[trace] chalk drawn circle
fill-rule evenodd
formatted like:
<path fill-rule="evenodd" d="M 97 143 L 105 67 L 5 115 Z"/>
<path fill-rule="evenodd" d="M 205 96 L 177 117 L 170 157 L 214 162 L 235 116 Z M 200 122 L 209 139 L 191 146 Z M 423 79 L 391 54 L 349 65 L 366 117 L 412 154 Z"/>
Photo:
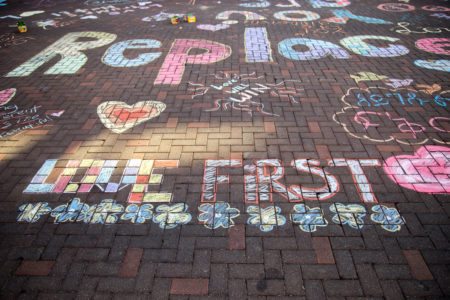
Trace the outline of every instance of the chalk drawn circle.
<path fill-rule="evenodd" d="M 377 8 L 384 11 L 397 12 L 402 12 L 411 11 L 415 10 L 415 7 L 411 5 L 407 4 L 395 3 L 385 3 L 377 6 Z"/>
<path fill-rule="evenodd" d="M 230 25 L 239 23 L 239 21 L 235 20 L 228 20 L 224 21 L 221 23 L 226 24 Z"/>
<path fill-rule="evenodd" d="M 436 12 L 446 12 L 450 11 L 450 8 L 445 7 L 441 6 L 429 5 L 425 6 L 423 6 L 422 9 L 424 10 Z"/>

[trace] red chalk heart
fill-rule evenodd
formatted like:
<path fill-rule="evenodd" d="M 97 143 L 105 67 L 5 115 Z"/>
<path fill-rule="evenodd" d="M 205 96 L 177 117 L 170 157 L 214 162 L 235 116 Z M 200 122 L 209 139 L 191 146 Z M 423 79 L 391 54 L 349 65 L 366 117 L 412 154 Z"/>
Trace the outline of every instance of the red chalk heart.
<path fill-rule="evenodd" d="M 166 106 L 164 103 L 157 101 L 142 101 L 130 106 L 123 102 L 112 101 L 108 101 L 98 105 L 97 112 L 103 124 L 109 129 L 116 133 L 121 133 L 141 123 L 156 117 L 160 115 L 161 112 L 165 110 Z"/>
<path fill-rule="evenodd" d="M 12 88 L 8 89 L 0 91 L 0 106 L 5 104 L 9 102 L 14 96 L 16 92 L 16 90 L 15 88 Z"/>
<path fill-rule="evenodd" d="M 423 146 L 416 151 L 414 155 L 405 155 L 393 156 L 387 159 L 383 166 L 384 170 L 391 180 L 403 187 L 419 192 L 445 194 L 450 194 L 450 148 L 442 146 Z"/>

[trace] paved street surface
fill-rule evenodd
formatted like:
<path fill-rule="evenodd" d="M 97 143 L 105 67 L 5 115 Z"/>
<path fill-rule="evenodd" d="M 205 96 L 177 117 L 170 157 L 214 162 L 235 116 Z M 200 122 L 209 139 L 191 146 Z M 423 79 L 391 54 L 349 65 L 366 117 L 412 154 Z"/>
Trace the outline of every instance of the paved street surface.
<path fill-rule="evenodd" d="M 450 1 L 423 0 L 159 0 L 0 0 L 0 299 L 234 299 L 448 299 L 450 295 L 450 113 Z M 16 22 L 25 22 L 28 32 L 20 33 Z M 171 16 L 180 16 L 180 23 L 171 25 Z"/>

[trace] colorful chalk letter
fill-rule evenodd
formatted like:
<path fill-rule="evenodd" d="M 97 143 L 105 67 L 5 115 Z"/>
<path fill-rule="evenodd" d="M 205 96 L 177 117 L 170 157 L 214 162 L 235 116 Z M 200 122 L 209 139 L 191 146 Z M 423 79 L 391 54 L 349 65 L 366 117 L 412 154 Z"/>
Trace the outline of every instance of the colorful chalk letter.
<path fill-rule="evenodd" d="M 297 22 L 298 21 L 311 21 L 316 20 L 320 18 L 320 15 L 316 13 L 310 11 L 300 10 L 292 10 L 290 11 L 283 11 L 275 13 L 274 16 L 277 19 L 285 21 Z M 305 16 L 301 18 L 287 17 L 288 14 L 298 14 L 303 15 Z"/>
<path fill-rule="evenodd" d="M 165 59 L 165 60 L 154 83 L 155 84 L 178 84 L 180 83 L 187 63 L 192 64 L 211 64 L 225 59 L 230 56 L 232 51 L 229 46 L 219 43 L 207 40 L 185 39 L 176 39 L 173 43 L 171 48 Z M 190 50 L 195 48 L 208 51 L 205 53 L 194 55 L 189 55 Z"/>
<path fill-rule="evenodd" d="M 87 56 L 79 51 L 101 47 L 111 43 L 116 39 L 116 35 L 104 32 L 72 32 L 74 33 L 69 33 L 51 45 L 46 48 L 38 54 L 7 74 L 6 77 L 23 77 L 28 76 L 37 69 L 60 54 L 61 58 L 57 63 L 47 70 L 44 74 L 48 75 L 65 74 L 74 74 L 87 62 Z M 94 41 L 76 41 L 80 38 L 92 38 L 97 39 Z"/>
<path fill-rule="evenodd" d="M 330 2 L 322 0 L 309 0 L 309 1 L 313 8 L 332 7 L 343 7 L 347 6 L 351 4 L 349 0 L 330 0 L 333 2 Z"/>
<path fill-rule="evenodd" d="M 267 32 L 266 28 L 262 27 L 252 27 L 245 29 L 245 44 L 246 58 L 246 62 L 269 62 L 273 61 L 272 56 L 272 52 L 270 43 L 267 36 Z"/>
<path fill-rule="evenodd" d="M 448 38 L 428 38 L 424 39 L 421 39 L 416 42 L 416 46 L 420 49 L 427 52 L 431 53 L 438 54 L 450 55 L 450 50 L 443 49 L 445 48 L 443 47 L 450 47 L 450 39 Z"/>
<path fill-rule="evenodd" d="M 399 40 L 398 38 L 395 38 L 384 36 L 360 35 L 358 36 L 353 36 L 346 38 L 342 39 L 340 42 L 343 46 L 355 53 L 363 56 L 374 57 L 395 57 L 405 55 L 410 51 L 407 48 L 401 45 L 395 45 L 389 44 L 389 48 L 382 48 L 374 46 L 363 41 L 367 39 L 376 40 L 386 40 L 391 42 L 395 42 Z"/>
<path fill-rule="evenodd" d="M 373 167 L 381 165 L 378 159 L 343 159 L 337 159 L 329 160 L 328 162 L 330 166 L 338 166 L 336 167 L 344 166 L 348 167 L 353 177 L 354 182 L 362 200 L 365 202 L 377 202 L 374 194 L 373 193 L 371 185 L 368 180 L 364 172 L 363 167 Z"/>
<path fill-rule="evenodd" d="M 238 167 L 242 166 L 242 160 L 206 160 L 205 163 L 202 192 L 201 202 L 215 202 L 216 198 L 217 184 L 229 183 L 229 175 L 219 175 L 219 168 L 230 167 Z"/>
<path fill-rule="evenodd" d="M 125 50 L 130 49 L 138 49 L 157 48 L 161 47 L 161 43 L 159 41 L 150 39 L 138 39 L 134 40 L 129 40 L 120 42 L 112 45 L 105 53 L 102 59 L 102 62 L 110 66 L 115 67 L 128 67 L 141 66 L 149 63 L 158 58 L 161 54 L 161 52 L 151 53 L 147 53 L 139 54 L 137 58 L 131 59 L 126 58 L 124 55 Z"/>
<path fill-rule="evenodd" d="M 361 16 L 356 15 L 349 11 L 350 10 L 342 9 L 332 9 L 331 12 L 336 16 L 331 18 L 325 19 L 325 21 L 329 22 L 345 24 L 350 19 L 356 20 L 367 23 L 372 24 L 392 24 L 392 22 L 387 21 L 380 19 Z"/>
<path fill-rule="evenodd" d="M 338 46 L 332 43 L 320 40 L 309 39 L 305 38 L 293 38 L 291 39 L 287 39 L 279 43 L 279 53 L 285 57 L 294 60 L 305 60 L 318 59 L 330 55 L 338 59 L 347 59 L 351 57 L 345 50 Z M 297 45 L 302 45 L 306 46 L 311 50 L 304 52 L 298 52 L 292 48 Z"/>

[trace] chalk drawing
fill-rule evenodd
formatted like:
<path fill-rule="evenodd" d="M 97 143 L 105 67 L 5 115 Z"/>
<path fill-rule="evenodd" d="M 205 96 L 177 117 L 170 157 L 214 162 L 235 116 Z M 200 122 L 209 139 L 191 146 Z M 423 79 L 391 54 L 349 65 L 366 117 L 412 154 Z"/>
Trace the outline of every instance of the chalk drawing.
<path fill-rule="evenodd" d="M 106 45 L 112 42 L 116 39 L 116 35 L 103 32 L 72 32 L 74 33 L 69 33 L 51 45 L 46 48 L 38 54 L 4 76 L 9 77 L 21 77 L 28 76 L 37 69 L 54 58 L 60 55 L 61 59 L 44 73 L 46 75 L 69 74 L 74 74 L 87 62 L 87 56 L 79 51 L 100 47 Z M 76 41 L 81 38 L 92 38 L 97 39 L 94 41 Z"/>
<path fill-rule="evenodd" d="M 395 232 L 401 230 L 401 225 L 405 224 L 405 222 L 397 210 L 398 209 L 388 207 L 384 205 L 377 205 L 372 207 L 373 212 L 370 216 L 371 220 L 376 223 L 381 224 L 381 228 L 382 228 L 390 232 Z"/>
<path fill-rule="evenodd" d="M 24 191 L 24 193 L 89 193 L 95 188 L 104 193 L 115 193 L 131 185 L 131 189 L 127 201 L 131 203 L 152 202 L 170 202 L 172 197 L 172 193 L 160 192 L 152 192 L 154 185 L 160 185 L 164 177 L 158 173 L 158 169 L 163 168 L 174 168 L 178 166 L 178 161 L 174 160 L 146 160 L 134 159 L 127 161 L 120 180 L 116 182 L 111 181 L 111 178 L 118 167 L 119 160 L 95 160 L 91 159 L 77 160 L 69 160 L 64 169 L 56 168 L 57 159 L 50 159 L 45 161 Z M 53 183 L 46 182 L 49 175 L 59 171 L 57 180 Z M 82 179 L 79 182 L 73 181 L 75 176 Z"/>
<path fill-rule="evenodd" d="M 245 7 L 260 8 L 269 7 L 271 5 L 269 1 L 263 0 L 252 0 L 257 2 L 245 3 L 240 3 L 239 6 Z M 244 1 L 249 1 L 247 0 L 241 0 Z"/>
<path fill-rule="evenodd" d="M 29 40 L 33 40 L 36 38 L 29 36 L 17 35 L 14 33 L 7 33 L 0 35 L 0 48 L 5 48 L 11 46 L 15 46 L 23 44 L 29 41 Z"/>
<path fill-rule="evenodd" d="M 205 227 L 209 229 L 226 228 L 230 228 L 235 224 L 233 219 L 239 216 L 240 212 L 238 209 L 230 207 L 228 203 L 221 202 L 217 202 L 212 204 L 206 203 L 201 204 L 198 209 L 200 213 L 199 212 L 198 218 L 199 222 L 203 223 Z"/>
<path fill-rule="evenodd" d="M 313 8 L 332 7 L 344 7 L 349 5 L 352 3 L 348 0 L 332 0 L 332 2 L 324 0 L 308 0 L 310 4 L 311 4 Z"/>
<path fill-rule="evenodd" d="M 338 23 L 342 24 L 346 24 L 348 20 L 352 19 L 366 23 L 373 24 L 392 24 L 392 22 L 386 21 L 381 19 L 362 16 L 356 15 L 349 11 L 350 10 L 342 9 L 332 9 L 331 12 L 336 16 L 331 18 L 325 19 L 325 21 L 330 22 Z"/>
<path fill-rule="evenodd" d="M 265 27 L 253 27 L 245 29 L 245 42 L 246 62 L 273 62 L 272 52 L 268 38 L 267 31 Z"/>
<path fill-rule="evenodd" d="M 121 216 L 121 220 L 128 220 L 132 222 L 132 223 L 136 223 L 140 224 L 144 223 L 148 220 L 151 220 L 153 215 L 153 205 L 151 204 L 138 205 L 134 204 L 131 204 L 126 207 L 124 214 Z"/>
<path fill-rule="evenodd" d="M 15 95 L 16 93 L 16 89 L 14 88 L 8 88 L 10 89 L 1 90 L 0 93 L 0 106 L 7 104 Z"/>
<path fill-rule="evenodd" d="M 180 84 L 185 68 L 186 64 L 209 64 L 221 61 L 227 58 L 231 55 L 232 51 L 230 47 L 224 44 L 206 40 L 184 39 L 176 39 L 173 43 L 171 48 L 165 59 L 163 64 L 160 69 L 154 84 Z M 195 55 L 187 55 L 194 48 L 207 50 L 206 53 Z"/>
<path fill-rule="evenodd" d="M 450 55 L 450 50 L 444 49 L 444 47 L 450 47 L 450 38 L 425 38 L 427 39 L 423 39 L 416 41 L 416 46 L 420 49 L 427 52 L 431 53 L 436 54 Z"/>
<path fill-rule="evenodd" d="M 420 147 L 413 155 L 403 155 L 393 156 L 386 159 L 383 165 L 383 169 L 390 179 L 402 187 L 413 190 L 417 192 L 435 194 L 450 194 L 450 147 L 429 145 Z"/>
<path fill-rule="evenodd" d="M 416 86 L 420 92 L 426 93 L 430 95 L 431 95 L 436 92 L 440 91 L 442 88 L 440 85 L 436 84 L 431 85 L 423 84 L 417 84 Z"/>
<path fill-rule="evenodd" d="M 329 166 L 344 167 L 348 167 L 351 173 L 358 192 L 363 202 L 370 203 L 377 202 L 371 186 L 364 172 L 363 167 L 376 167 L 381 165 L 378 159 L 333 159 L 328 161 Z"/>
<path fill-rule="evenodd" d="M 380 75 L 370 72 L 359 72 L 355 74 L 351 74 L 350 77 L 355 80 L 356 83 L 364 81 L 376 81 L 388 78 L 388 77 L 384 75 Z"/>
<path fill-rule="evenodd" d="M 384 11 L 395 12 L 402 12 L 411 11 L 415 10 L 415 7 L 413 5 L 398 3 L 384 3 L 379 5 L 378 4 L 377 8 Z"/>
<path fill-rule="evenodd" d="M 45 13 L 46 12 L 42 10 L 39 10 L 35 11 L 30 11 L 24 12 L 20 14 L 20 17 L 28 17 L 39 14 Z"/>
<path fill-rule="evenodd" d="M 450 16 L 443 13 L 436 13 L 434 14 L 429 15 L 432 16 L 439 18 L 450 19 Z"/>
<path fill-rule="evenodd" d="M 287 58 L 294 60 L 306 60 L 319 59 L 330 55 L 338 59 L 347 59 L 351 57 L 345 50 L 338 46 L 332 43 L 320 40 L 311 39 L 307 38 L 292 38 L 281 41 L 278 46 L 280 54 Z M 298 45 L 303 45 L 308 47 L 310 51 L 301 52 L 294 50 L 294 46 Z"/>
<path fill-rule="evenodd" d="M 324 217 L 323 212 L 319 207 L 315 207 L 311 208 L 303 204 L 296 204 L 293 208 L 295 212 L 290 215 L 291 217 L 292 223 L 297 224 L 302 231 L 307 232 L 313 232 L 317 231 L 318 227 L 325 227 L 328 225 L 328 221 Z"/>
<path fill-rule="evenodd" d="M 113 44 L 105 53 L 102 59 L 102 62 L 110 66 L 115 67 L 132 67 L 145 65 L 151 62 L 161 56 L 161 52 L 149 53 L 145 53 L 139 54 L 137 58 L 129 59 L 124 56 L 124 52 L 128 49 L 144 49 L 157 48 L 161 47 L 161 42 L 156 40 L 148 39 L 136 39 L 134 40 L 128 40 Z"/>
<path fill-rule="evenodd" d="M 105 127 L 116 133 L 122 133 L 144 122 L 157 117 L 165 110 L 166 106 L 165 104 L 159 101 L 144 101 L 138 102 L 133 105 L 129 105 L 124 102 L 114 101 L 108 101 L 100 104 L 97 109 L 97 113 L 101 121 Z"/>
<path fill-rule="evenodd" d="M 359 55 L 371 57 L 395 57 L 405 55 L 410 52 L 405 46 L 399 45 L 389 44 L 389 47 L 376 47 L 364 41 L 367 40 L 380 40 L 392 42 L 396 42 L 400 39 L 384 36 L 360 35 L 341 39 L 340 44 L 345 47 L 351 51 Z"/>
<path fill-rule="evenodd" d="M 187 212 L 188 205 L 183 203 L 178 203 L 171 205 L 161 205 L 157 207 L 153 216 L 153 222 L 160 225 L 158 226 L 162 229 L 171 229 L 176 227 L 179 225 L 184 225 L 190 222 L 192 218 L 191 214 Z"/>
<path fill-rule="evenodd" d="M 290 11 L 283 11 L 275 13 L 274 16 L 277 19 L 285 21 L 294 22 L 298 22 L 311 21 L 315 20 L 320 19 L 320 15 L 316 13 L 310 11 L 300 10 L 292 10 Z M 305 17 L 289 17 L 285 15 L 293 15 L 291 14 L 298 15 L 302 15 Z"/>
<path fill-rule="evenodd" d="M 412 84 L 413 80 L 414 79 L 399 79 L 390 78 L 383 80 L 383 82 L 384 84 L 389 86 L 392 88 L 396 89 L 402 87 L 410 86 Z"/>
<path fill-rule="evenodd" d="M 0 0 L 0 6 L 6 6 L 7 5 L 6 0 Z"/>
<path fill-rule="evenodd" d="M 415 60 L 414 63 L 417 66 L 428 69 L 442 71 L 446 72 L 450 72 L 450 60 Z"/>
<path fill-rule="evenodd" d="M 198 27 L 197 28 L 202 30 L 213 31 L 213 32 L 221 30 L 230 28 L 230 25 L 226 24 L 215 24 L 217 25 L 209 24 L 200 24 L 196 26 Z"/>
<path fill-rule="evenodd" d="M 296 0 L 286 0 L 290 3 L 288 4 L 277 4 L 274 6 L 281 7 L 300 7 L 302 6 L 295 1 Z"/>
<path fill-rule="evenodd" d="M 231 11 L 226 11 L 219 13 L 216 17 L 216 19 L 221 20 L 225 20 L 223 21 L 229 20 L 230 16 L 234 14 L 239 14 L 245 16 L 246 21 L 251 20 L 263 20 L 267 19 L 263 16 L 253 12 L 247 11 L 239 11 L 233 10 Z"/>
<path fill-rule="evenodd" d="M 0 107 L 0 139 L 11 136 L 15 136 L 25 131 L 45 126 L 53 122 L 55 117 L 57 118 L 61 116 L 64 110 L 54 113 L 42 113 L 38 111 L 41 106 L 35 105 L 30 108 L 24 109 L 20 109 L 16 104 L 4 105 L 9 101 L 10 101 L 15 92 L 15 89 L 8 89 L 10 90 L 5 90 L 0 93 L 0 101 L 4 100 L 5 102 Z"/>
<path fill-rule="evenodd" d="M 247 206 L 247 212 L 249 215 L 247 222 L 247 224 L 251 225 L 258 226 L 260 230 L 264 232 L 268 232 L 273 230 L 275 226 L 281 226 L 285 225 L 286 221 L 285 217 L 281 215 L 281 208 L 277 206 L 271 206 L 264 208 L 257 206 Z"/>
<path fill-rule="evenodd" d="M 366 215 L 366 210 L 363 205 L 355 204 L 350 204 L 346 205 L 341 203 L 335 203 L 330 206 L 329 209 L 333 214 L 332 221 L 337 224 L 347 225 L 354 229 L 358 229 L 363 228 L 364 224 L 364 220 L 363 219 Z"/>
<path fill-rule="evenodd" d="M 446 107 L 450 102 L 450 98 L 445 97 L 447 91 L 432 95 L 426 94 L 412 89 L 397 89 L 393 90 L 389 89 L 372 87 L 368 89 L 363 89 L 351 88 L 347 92 L 341 99 L 344 104 L 344 108 L 333 116 L 333 120 L 342 126 L 350 136 L 371 141 L 380 143 L 394 141 L 404 144 L 413 145 L 419 145 L 431 141 L 443 144 L 449 144 L 448 139 L 448 131 L 444 125 L 450 119 L 439 115 L 440 111 L 443 115 L 447 114 L 438 107 Z M 422 118 L 421 120 L 410 121 L 418 118 L 409 116 L 409 112 L 408 107 L 413 107 L 420 110 Z M 431 108 L 429 113 L 425 108 Z M 425 124 L 422 119 L 429 121 Z"/>
<path fill-rule="evenodd" d="M 424 33 L 441 33 L 446 31 L 450 33 L 450 29 L 445 27 L 419 27 L 418 30 L 423 30 L 421 31 L 414 31 L 408 28 L 409 25 L 410 27 L 410 23 L 406 22 L 400 22 L 396 24 L 398 28 L 399 26 L 401 29 L 392 28 L 391 30 L 396 30 L 394 31 L 398 33 L 407 35 L 411 33 L 419 34 Z"/>
<path fill-rule="evenodd" d="M 422 7 L 423 11 L 424 10 L 436 12 L 449 12 L 450 10 L 450 8 L 449 8 L 442 6 L 430 5 L 427 5 Z"/>
<path fill-rule="evenodd" d="M 47 202 L 39 202 L 35 204 L 24 204 L 19 207 L 20 214 L 18 215 L 17 220 L 19 222 L 25 222 L 34 223 L 38 221 L 41 217 L 41 216 L 49 214 L 51 212 L 51 208 L 49 207 Z"/>

